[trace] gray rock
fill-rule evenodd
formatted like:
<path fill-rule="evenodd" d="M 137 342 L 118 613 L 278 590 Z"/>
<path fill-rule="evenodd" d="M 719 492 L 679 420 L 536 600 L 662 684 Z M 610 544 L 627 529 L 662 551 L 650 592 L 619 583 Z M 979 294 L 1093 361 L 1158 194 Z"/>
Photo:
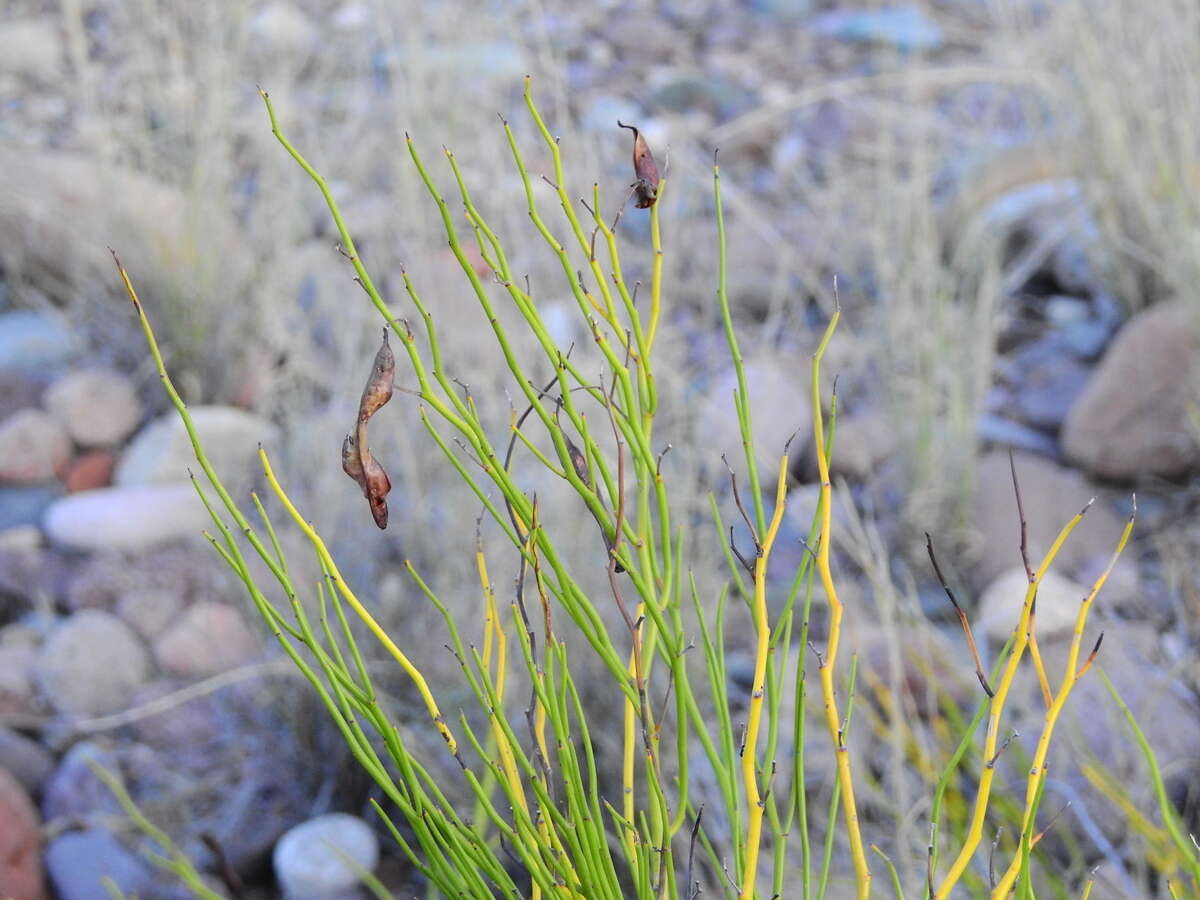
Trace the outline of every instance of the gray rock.
<path fill-rule="evenodd" d="M 30 795 L 36 794 L 55 767 L 54 757 L 39 743 L 11 729 L 0 727 L 0 769 L 7 769 Z"/>
<path fill-rule="evenodd" d="M 120 486 L 187 481 L 189 470 L 199 472 L 193 449 L 183 424 L 176 412 L 171 411 L 143 428 L 128 446 L 114 474 L 113 483 Z M 222 406 L 197 406 L 190 410 L 193 423 L 210 461 L 222 479 L 235 479 L 253 465 L 259 443 L 270 444 L 276 440 L 277 429 L 266 420 L 238 408 Z"/>
<path fill-rule="evenodd" d="M 110 791 L 92 770 L 91 765 L 95 764 L 115 774 L 121 773 L 120 762 L 115 752 L 93 741 L 81 741 L 70 748 L 45 782 L 42 800 L 42 813 L 47 821 L 59 819 L 82 819 L 95 815 L 120 815 L 120 806 Z"/>
<path fill-rule="evenodd" d="M 152 640 L 161 634 L 179 614 L 183 607 L 184 599 L 178 589 L 162 588 L 133 589 L 121 596 L 117 603 L 115 611 L 124 621 L 132 627 L 146 640 Z"/>
<path fill-rule="evenodd" d="M 939 24 L 916 6 L 892 6 L 873 10 L 834 10 L 815 17 L 808 26 L 815 34 L 850 42 L 892 45 L 902 51 L 933 50 L 942 44 L 942 30 Z"/>
<path fill-rule="evenodd" d="M 212 521 L 191 483 L 149 484 L 95 489 L 61 497 L 47 508 L 42 526 L 51 541 L 69 549 L 90 551 L 107 550 L 139 551 L 171 541 L 198 536 Z"/>
<path fill-rule="evenodd" d="M 807 398 L 808 382 L 804 367 L 808 360 L 797 360 L 789 367 L 783 360 L 764 355 L 746 363 L 745 373 L 750 400 L 755 458 L 764 491 L 773 492 L 779 460 L 789 439 L 795 434 L 789 450 L 793 462 L 801 459 L 811 442 L 811 407 Z M 737 386 L 736 374 L 730 369 L 713 380 L 699 404 L 698 443 L 709 465 L 720 467 L 720 454 L 726 454 L 731 466 L 741 474 L 745 467 L 740 432 L 734 405 L 734 392 Z M 743 474 L 739 479 L 744 491 L 746 482 Z"/>
<path fill-rule="evenodd" d="M 273 856 L 276 875 L 286 900 L 327 900 L 352 890 L 360 883 L 358 873 L 343 857 L 348 857 L 368 872 L 373 871 L 378 862 L 379 851 L 377 838 L 369 826 L 359 818 L 342 813 L 333 813 L 315 818 L 292 828 L 277 842 Z"/>
<path fill-rule="evenodd" d="M 24 409 L 15 413 L 0 423 L 0 480 L 24 484 L 51 481 L 65 465 L 71 454 L 71 445 L 67 432 L 54 417 L 43 411 L 35 409 Z"/>
<path fill-rule="evenodd" d="M 0 646 L 0 713 L 28 713 L 34 709 L 32 671 L 37 652 L 34 647 L 15 645 Z"/>
<path fill-rule="evenodd" d="M 201 602 L 192 606 L 153 643 L 154 655 L 161 668 L 166 672 L 187 677 L 201 677 L 213 675 L 249 661 L 260 649 L 259 641 L 238 610 L 227 604 L 215 602 Z"/>
<path fill-rule="evenodd" d="M 128 377 L 114 371 L 105 369 L 75 370 L 55 382 L 47 391 L 43 402 L 47 410 L 63 424 L 74 441 L 83 447 L 101 447 L 117 445 L 131 433 L 141 419 L 142 407 L 133 384 Z"/>
<path fill-rule="evenodd" d="M 129 850 L 107 831 L 98 829 L 64 833 L 51 841 L 45 852 L 46 869 L 59 900 L 94 900 L 105 895 L 103 879 L 110 878 L 124 895 L 153 896 L 154 878 L 146 862 Z"/>
<path fill-rule="evenodd" d="M 261 48 L 270 51 L 294 53 L 312 49 L 319 33 L 315 23 L 299 8 L 282 0 L 273 0 L 256 13 L 250 23 L 250 31 Z"/>
<path fill-rule="evenodd" d="M 16 310 L 0 313 L 0 370 L 35 371 L 60 367 L 73 357 L 77 349 L 76 339 L 60 320 L 45 314 L 27 310 Z"/>
<path fill-rule="evenodd" d="M 6 532 L 26 525 L 40 525 L 45 511 L 63 493 L 62 486 L 55 484 L 37 486 L 0 488 L 0 531 Z"/>
<path fill-rule="evenodd" d="M 1003 643 L 1012 633 L 1019 621 L 1029 581 L 1024 568 L 1019 566 L 1003 573 L 991 582 L 980 597 L 977 622 L 981 632 L 998 643 Z M 1076 583 L 1053 571 L 1048 571 L 1039 584 L 1036 612 L 1036 633 L 1039 638 L 1050 640 L 1070 635 L 1073 631 L 1081 600 L 1089 593 L 1090 588 Z"/>
<path fill-rule="evenodd" d="M 1023 419 L 1029 424 L 1039 428 L 1057 430 L 1066 418 L 1074 401 L 1083 391 L 1091 374 L 1091 369 L 1063 355 L 1027 371 L 1017 393 L 1017 405 Z"/>
<path fill-rule="evenodd" d="M 979 416 L 976 424 L 977 434 L 981 441 L 1056 458 L 1058 457 L 1058 445 L 1049 435 L 993 413 L 986 413 Z"/>
<path fill-rule="evenodd" d="M 989 452 L 981 459 L 976 470 L 976 486 L 971 515 L 971 524 L 977 538 L 978 562 L 973 572 L 976 585 L 982 588 L 1004 572 L 1021 563 L 1019 552 L 1019 524 L 1007 452 Z M 1036 567 L 1061 529 L 1097 492 L 1081 474 L 1029 453 L 1014 454 L 1028 529 L 1028 548 L 1031 564 Z M 1125 524 L 1103 503 L 1096 502 L 1060 550 L 1053 568 L 1064 575 L 1072 576 L 1096 556 L 1107 561 L 1115 548 Z"/>
<path fill-rule="evenodd" d="M 86 716 L 107 714 L 125 708 L 133 691 L 146 680 L 150 673 L 149 658 L 141 642 L 128 626 L 113 614 L 98 610 L 84 610 L 72 616 L 54 629 L 41 649 L 34 666 L 34 677 L 39 688 L 59 712 Z"/>
<path fill-rule="evenodd" d="M 1196 393 L 1196 378 L 1200 376 L 1200 340 L 1195 305 L 1181 300 L 1160 304 L 1135 317 L 1119 332 L 1088 385 L 1072 407 L 1063 428 L 1062 445 L 1067 457 L 1098 477 L 1127 480 L 1144 476 L 1177 478 L 1200 468 L 1200 445 L 1193 416 Z"/>

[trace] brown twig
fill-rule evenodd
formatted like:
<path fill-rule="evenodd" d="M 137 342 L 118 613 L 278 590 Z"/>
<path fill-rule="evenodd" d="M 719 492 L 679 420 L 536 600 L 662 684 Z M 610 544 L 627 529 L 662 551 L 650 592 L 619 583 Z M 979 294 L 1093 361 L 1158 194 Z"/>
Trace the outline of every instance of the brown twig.
<path fill-rule="evenodd" d="M 941 570 L 936 558 L 930 534 L 926 531 L 925 535 L 928 554 L 936 576 L 948 597 L 958 617 L 976 668 L 976 673 L 981 685 L 989 697 L 994 697 L 994 692 L 987 679 L 968 618 L 948 584 Z"/>

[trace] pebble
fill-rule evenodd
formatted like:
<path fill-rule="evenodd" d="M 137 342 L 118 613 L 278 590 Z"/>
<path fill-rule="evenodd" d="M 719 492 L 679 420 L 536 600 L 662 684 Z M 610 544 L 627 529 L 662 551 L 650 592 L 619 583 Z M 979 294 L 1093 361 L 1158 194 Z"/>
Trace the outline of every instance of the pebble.
<path fill-rule="evenodd" d="M 7 534 L 18 529 L 40 525 L 47 508 L 62 495 L 62 487 L 56 483 L 25 487 L 0 487 L 0 531 Z"/>
<path fill-rule="evenodd" d="M 128 377 L 109 369 L 81 369 L 70 372 L 49 387 L 43 401 L 46 409 L 64 425 L 74 442 L 83 447 L 105 447 L 117 445 L 131 433 L 141 419 L 142 407 L 135 388 Z"/>
<path fill-rule="evenodd" d="M 7 769 L 30 795 L 36 794 L 55 767 L 54 757 L 38 742 L 16 731 L 0 726 L 0 769 Z"/>
<path fill-rule="evenodd" d="M 38 372 L 59 367 L 69 360 L 76 351 L 76 342 L 72 334 L 59 319 L 29 310 L 15 310 L 0 313 L 0 371 Z"/>
<path fill-rule="evenodd" d="M 40 860 L 41 841 L 40 822 L 37 812 L 25 790 L 15 777 L 4 768 L 0 768 L 0 895 L 13 900 L 43 900 L 46 896 Z"/>
<path fill-rule="evenodd" d="M 63 475 L 63 483 L 70 494 L 109 486 L 117 458 L 112 453 L 102 450 L 94 450 L 77 457 L 68 464 Z"/>
<path fill-rule="evenodd" d="M 117 602 L 115 612 L 146 640 L 152 640 L 161 634 L 179 614 L 183 607 L 184 601 L 178 589 L 146 587 L 136 587 L 121 596 Z"/>
<path fill-rule="evenodd" d="M 44 482 L 54 479 L 70 457 L 71 445 L 66 431 L 54 417 L 38 409 L 24 409 L 15 413 L 0 423 L 0 480 L 21 484 Z"/>
<path fill-rule="evenodd" d="M 51 541 L 68 549 L 84 551 L 119 550 L 137 552 L 171 541 L 198 536 L 204 528 L 211 526 L 211 519 L 190 483 L 176 484 L 151 484 L 102 488 L 69 495 L 55 500 L 46 510 L 42 526 Z"/>
<path fill-rule="evenodd" d="M 33 647 L 16 645 L 0 645 L 0 713 L 28 713 L 34 711 L 32 671 L 37 652 Z"/>
<path fill-rule="evenodd" d="M 37 685 L 57 711 L 84 716 L 106 715 L 125 708 L 132 693 L 150 675 L 150 662 L 145 649 L 133 631 L 119 617 L 101 610 L 81 610 L 59 624 L 50 634 L 34 663 L 33 672 Z"/>
<path fill-rule="evenodd" d="M 360 880 L 355 867 L 349 864 L 346 857 L 368 872 L 373 871 L 378 863 L 379 851 L 378 840 L 369 826 L 359 818 L 343 813 L 334 813 L 312 819 L 290 829 L 276 844 L 273 857 L 276 876 L 286 900 L 322 900 L 351 891 L 359 885 Z"/>
<path fill-rule="evenodd" d="M 89 829 L 83 831 L 67 832 L 53 839 L 46 848 L 45 859 L 47 872 L 59 900 L 95 900 L 106 895 L 103 885 L 105 877 L 111 880 L 124 896 L 137 894 L 146 897 L 154 896 L 154 880 L 147 864 L 106 830 Z"/>
<path fill-rule="evenodd" d="M 114 484 L 122 486 L 187 481 L 189 470 L 200 473 L 186 429 L 177 413 L 173 409 L 143 428 L 126 448 L 114 476 Z M 209 460 L 222 478 L 234 479 L 254 463 L 259 443 L 270 444 L 275 441 L 277 429 L 264 419 L 238 408 L 223 406 L 197 406 L 190 409 L 190 415 Z"/>
<path fill-rule="evenodd" d="M 120 761 L 115 751 L 94 741 L 82 740 L 70 747 L 44 783 L 41 812 L 47 821 L 85 818 L 96 815 L 120 815 L 120 805 L 105 784 L 96 775 L 91 766 L 97 765 L 115 774 L 121 773 Z"/>
<path fill-rule="evenodd" d="M 190 606 L 178 620 L 159 636 L 153 646 L 155 656 L 163 671 L 186 677 L 203 677 L 213 675 L 247 662 L 257 654 L 260 648 L 257 637 L 239 611 L 230 605 L 218 602 L 202 601 Z"/>

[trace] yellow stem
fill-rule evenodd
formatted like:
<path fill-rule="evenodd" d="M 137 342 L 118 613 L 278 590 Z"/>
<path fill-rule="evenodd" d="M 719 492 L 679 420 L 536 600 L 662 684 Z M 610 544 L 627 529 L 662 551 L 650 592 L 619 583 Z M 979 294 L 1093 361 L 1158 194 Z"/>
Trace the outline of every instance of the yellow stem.
<path fill-rule="evenodd" d="M 765 799 L 760 795 L 757 778 L 757 743 L 765 697 L 765 677 L 768 658 L 770 633 L 766 597 L 767 565 L 785 508 L 788 468 L 788 457 L 786 453 L 782 456 L 779 466 L 774 512 L 766 533 L 761 541 L 754 568 L 754 620 L 757 641 L 753 682 L 742 754 L 742 771 L 747 804 L 747 831 L 745 864 L 739 900 L 750 900 L 754 895 L 765 805 Z"/>
<path fill-rule="evenodd" d="M 277 480 L 265 451 L 260 447 L 259 457 L 269 484 L 286 510 L 311 543 L 328 571 L 338 591 L 354 611 L 390 654 L 400 665 L 413 681 L 435 726 L 445 741 L 450 752 L 457 757 L 458 752 L 457 742 L 446 723 L 434 698 L 422 674 L 390 637 L 358 599 L 345 582 L 324 542 L 309 522 L 301 515 Z"/>
<path fill-rule="evenodd" d="M 983 754 L 985 765 L 980 776 L 972 819 L 966 840 L 936 895 L 935 900 L 946 900 L 964 872 L 981 840 L 994 775 L 1001 715 L 1017 669 L 1028 642 L 1029 622 L 1034 596 L 1043 577 L 1065 541 L 1088 510 L 1086 506 L 1064 526 L 1044 558 L 1027 590 L 1015 636 L 1013 650 L 1007 662 L 1000 682 L 991 701 Z"/>

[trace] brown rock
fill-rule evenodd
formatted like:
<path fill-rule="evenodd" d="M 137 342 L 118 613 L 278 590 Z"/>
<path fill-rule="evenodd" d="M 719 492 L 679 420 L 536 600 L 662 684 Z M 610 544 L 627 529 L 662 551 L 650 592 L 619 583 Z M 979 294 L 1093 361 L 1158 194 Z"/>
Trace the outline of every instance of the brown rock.
<path fill-rule="evenodd" d="M 70 462 L 64 474 L 64 483 L 68 492 L 78 492 L 109 486 L 116 460 L 111 452 L 100 450 L 94 450 L 83 454 Z"/>
<path fill-rule="evenodd" d="M 1062 431 L 1062 446 L 1067 457 L 1100 478 L 1133 479 L 1142 476 L 1179 477 L 1200 466 L 1200 450 L 1195 423 L 1189 412 L 1194 411 L 1199 346 L 1195 306 L 1180 300 L 1158 305 L 1133 318 L 1118 334 L 1080 397 L 1073 404 Z"/>
<path fill-rule="evenodd" d="M 0 769 L 0 894 L 7 900 L 43 900 L 46 896 L 41 866 L 41 844 L 40 821 L 36 810 L 20 783 L 5 769 Z"/>
<path fill-rule="evenodd" d="M 187 609 L 181 617 L 156 640 L 153 646 L 155 656 L 160 666 L 167 672 L 188 677 L 203 677 L 216 674 L 244 663 L 257 654 L 259 647 L 258 639 L 239 612 L 227 604 L 215 602 L 200 602 Z"/>
<path fill-rule="evenodd" d="M 987 585 L 1003 572 L 1021 564 L 1019 549 L 1019 523 L 1007 453 L 991 452 L 981 459 L 976 470 L 976 486 L 971 521 L 978 543 L 978 562 L 972 575 L 977 587 Z M 1028 530 L 1027 546 L 1031 565 L 1036 568 L 1063 526 L 1096 494 L 1096 489 L 1079 473 L 1032 454 L 1019 453 L 1014 455 Z M 1063 546 L 1056 558 L 1054 570 L 1072 577 L 1085 564 L 1097 557 L 1107 560 L 1117 545 L 1124 524 L 1104 503 L 1097 501 Z"/>
<path fill-rule="evenodd" d="M 71 449 L 69 437 L 59 422 L 47 413 L 34 409 L 25 409 L 17 412 L 0 423 L 0 481 L 31 483 L 52 480 L 68 459 Z"/>
<path fill-rule="evenodd" d="M 142 407 L 133 384 L 126 376 L 108 369 L 84 369 L 68 373 L 53 384 L 46 392 L 43 404 L 65 427 L 76 443 L 85 447 L 113 447 L 133 432 L 142 415 Z"/>

